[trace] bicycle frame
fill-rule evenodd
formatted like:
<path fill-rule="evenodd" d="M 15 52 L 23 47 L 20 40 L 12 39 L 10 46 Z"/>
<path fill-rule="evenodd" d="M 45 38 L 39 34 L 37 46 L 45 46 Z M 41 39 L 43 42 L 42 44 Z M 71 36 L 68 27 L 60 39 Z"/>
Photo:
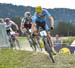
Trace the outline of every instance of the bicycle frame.
<path fill-rule="evenodd" d="M 11 48 L 13 48 L 15 46 L 16 48 L 16 45 L 19 49 L 20 47 L 19 41 L 15 38 L 15 32 L 9 32 L 8 35 Z M 16 41 L 17 44 L 15 44 Z"/>
<path fill-rule="evenodd" d="M 45 49 L 49 55 L 53 63 L 55 62 L 53 56 L 51 52 L 51 49 L 49 43 L 47 36 L 47 34 L 45 30 L 43 30 L 39 32 L 41 37 L 42 37 L 43 41 L 44 41 L 44 45 Z"/>

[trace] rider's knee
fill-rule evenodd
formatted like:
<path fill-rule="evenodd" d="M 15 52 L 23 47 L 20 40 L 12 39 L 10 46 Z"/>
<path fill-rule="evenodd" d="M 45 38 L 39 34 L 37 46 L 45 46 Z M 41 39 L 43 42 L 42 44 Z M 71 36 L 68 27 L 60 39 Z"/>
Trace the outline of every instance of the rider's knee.
<path fill-rule="evenodd" d="M 51 37 L 51 36 L 50 32 L 47 32 L 47 35 Z"/>

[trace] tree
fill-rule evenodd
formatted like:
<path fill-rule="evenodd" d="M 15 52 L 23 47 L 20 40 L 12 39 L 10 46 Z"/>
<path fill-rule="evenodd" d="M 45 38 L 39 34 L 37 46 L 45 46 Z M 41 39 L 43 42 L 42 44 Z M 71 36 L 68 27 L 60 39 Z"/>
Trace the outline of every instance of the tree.
<path fill-rule="evenodd" d="M 57 33 L 62 36 L 74 36 L 75 34 L 75 24 L 74 24 L 67 22 L 59 22 L 56 28 L 55 29 L 55 33 Z"/>

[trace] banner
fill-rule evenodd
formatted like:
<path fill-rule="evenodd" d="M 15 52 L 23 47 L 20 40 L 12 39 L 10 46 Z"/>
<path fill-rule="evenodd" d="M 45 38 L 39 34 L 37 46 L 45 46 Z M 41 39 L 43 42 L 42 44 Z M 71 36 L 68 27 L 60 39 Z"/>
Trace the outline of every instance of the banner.
<path fill-rule="evenodd" d="M 65 51 L 67 51 L 67 50 L 71 52 L 71 53 L 75 53 L 75 46 L 71 46 L 65 45 L 57 45 L 59 46 L 55 46 L 55 50 L 58 52 L 60 52 L 61 49 Z"/>
<path fill-rule="evenodd" d="M 7 34 L 4 26 L 2 25 L 0 25 L 0 47 L 9 47 L 9 43 Z"/>

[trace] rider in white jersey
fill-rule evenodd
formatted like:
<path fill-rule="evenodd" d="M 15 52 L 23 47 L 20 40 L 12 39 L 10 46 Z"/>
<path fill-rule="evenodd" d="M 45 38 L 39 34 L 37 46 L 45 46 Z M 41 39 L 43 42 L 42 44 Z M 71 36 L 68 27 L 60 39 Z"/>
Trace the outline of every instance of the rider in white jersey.
<path fill-rule="evenodd" d="M 9 18 L 5 18 L 4 22 L 2 23 L 1 24 L 5 27 L 7 34 L 12 31 L 11 30 L 12 25 L 14 25 L 16 29 L 17 32 L 19 29 L 17 24 L 14 23 L 16 22 L 14 22 Z"/>
<path fill-rule="evenodd" d="M 14 23 L 10 18 L 6 18 L 4 23 L 2 24 L 5 26 L 7 34 L 8 34 L 9 31 L 10 33 L 12 25 L 14 25 L 16 29 L 17 32 L 19 29 L 17 25 L 16 23 L 15 25 L 15 21 Z"/>

